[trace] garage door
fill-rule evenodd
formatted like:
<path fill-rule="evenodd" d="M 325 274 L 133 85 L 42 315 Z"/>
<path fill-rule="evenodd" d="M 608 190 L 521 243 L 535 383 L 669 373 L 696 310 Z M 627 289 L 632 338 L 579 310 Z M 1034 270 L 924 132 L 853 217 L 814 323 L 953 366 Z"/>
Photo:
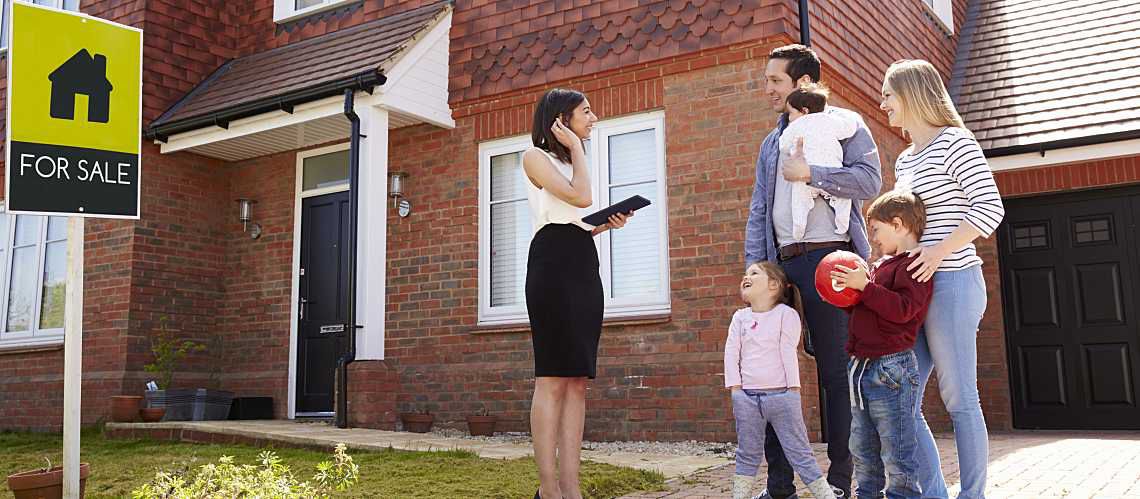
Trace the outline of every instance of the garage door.
<path fill-rule="evenodd" d="M 1095 429 L 1140 429 L 1140 410 L 1137 405 L 1140 364 L 1140 305 L 1137 286 L 1140 277 L 1137 224 L 1140 219 L 1140 189 L 1132 188 L 1006 200 L 1007 217 L 999 236 L 1002 289 L 1014 407 L 1014 426 L 1020 428 Z"/>

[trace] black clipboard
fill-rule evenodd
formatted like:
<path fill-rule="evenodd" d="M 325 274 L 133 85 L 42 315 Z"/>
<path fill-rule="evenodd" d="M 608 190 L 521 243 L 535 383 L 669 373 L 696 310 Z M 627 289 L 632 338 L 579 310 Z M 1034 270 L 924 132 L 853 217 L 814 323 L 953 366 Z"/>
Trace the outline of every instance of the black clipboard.
<path fill-rule="evenodd" d="M 620 213 L 629 213 L 645 207 L 651 204 L 649 200 L 639 195 L 635 195 L 594 213 L 582 218 L 582 221 L 590 225 L 599 226 L 606 224 L 610 216 Z"/>

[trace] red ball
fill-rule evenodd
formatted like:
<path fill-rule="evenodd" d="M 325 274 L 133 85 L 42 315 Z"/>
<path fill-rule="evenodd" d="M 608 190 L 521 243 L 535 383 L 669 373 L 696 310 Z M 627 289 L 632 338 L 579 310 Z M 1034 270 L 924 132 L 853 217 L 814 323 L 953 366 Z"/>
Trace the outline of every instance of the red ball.
<path fill-rule="evenodd" d="M 835 251 L 825 256 L 820 262 L 815 271 L 815 287 L 820 297 L 826 302 L 841 308 L 850 307 L 859 301 L 861 291 L 851 288 L 841 287 L 831 278 L 830 274 L 838 266 L 850 268 L 856 268 L 861 265 L 865 265 L 864 260 L 857 254 L 847 251 Z"/>

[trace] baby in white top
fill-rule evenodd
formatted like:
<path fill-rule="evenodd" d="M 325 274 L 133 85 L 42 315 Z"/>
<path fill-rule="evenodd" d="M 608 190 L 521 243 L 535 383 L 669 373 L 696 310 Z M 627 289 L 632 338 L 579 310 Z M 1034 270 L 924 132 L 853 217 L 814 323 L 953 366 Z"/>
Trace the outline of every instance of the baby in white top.
<path fill-rule="evenodd" d="M 790 93 L 785 102 L 789 123 L 781 135 L 779 142 L 782 157 L 788 157 L 799 138 L 803 138 L 803 153 L 808 165 L 842 167 L 844 154 L 840 141 L 851 137 L 857 131 L 857 124 L 839 113 L 825 112 L 829 92 L 819 85 L 808 85 L 799 88 Z M 818 197 L 825 197 L 835 212 L 836 234 L 844 234 L 848 232 L 852 206 L 851 199 L 837 197 L 815 187 L 808 186 L 806 182 L 792 182 L 792 210 L 793 236 L 798 240 L 802 240 L 805 234 L 808 215 Z"/>

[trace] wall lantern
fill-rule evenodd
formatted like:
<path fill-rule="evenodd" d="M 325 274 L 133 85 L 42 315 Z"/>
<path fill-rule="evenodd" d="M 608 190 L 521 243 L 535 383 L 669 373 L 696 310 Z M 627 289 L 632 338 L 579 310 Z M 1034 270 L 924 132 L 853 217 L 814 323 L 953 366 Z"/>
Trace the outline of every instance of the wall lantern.
<path fill-rule="evenodd" d="M 243 231 L 249 233 L 251 239 L 255 239 L 259 238 L 262 232 L 262 228 L 260 224 L 256 223 L 252 223 L 252 205 L 258 203 L 255 199 L 241 198 L 236 200 L 239 204 L 239 220 L 243 225 Z"/>

